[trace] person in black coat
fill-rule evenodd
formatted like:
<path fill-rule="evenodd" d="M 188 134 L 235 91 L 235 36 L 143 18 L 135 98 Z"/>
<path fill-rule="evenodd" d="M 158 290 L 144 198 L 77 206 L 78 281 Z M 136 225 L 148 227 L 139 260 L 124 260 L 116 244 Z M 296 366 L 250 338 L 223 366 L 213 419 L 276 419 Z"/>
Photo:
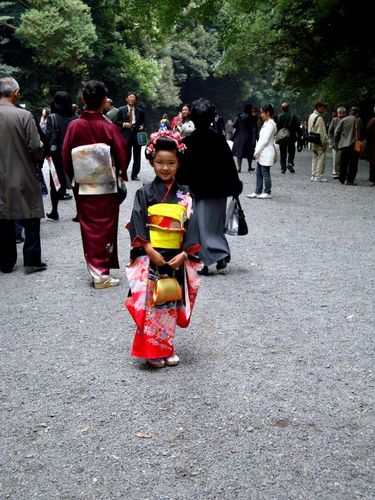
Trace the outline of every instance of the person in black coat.
<path fill-rule="evenodd" d="M 138 176 L 141 166 L 141 146 L 138 144 L 137 137 L 138 132 L 144 131 L 145 123 L 144 111 L 138 108 L 137 107 L 137 95 L 133 92 L 128 92 L 126 99 L 127 105 L 119 108 L 118 114 L 115 122 L 120 128 L 122 135 L 127 142 L 129 147 L 128 167 L 130 163 L 132 155 L 133 153 L 133 163 L 131 175 L 131 179 L 138 181 Z"/>
<path fill-rule="evenodd" d="M 241 172 L 242 162 L 243 157 L 248 160 L 248 171 L 256 170 L 250 166 L 251 165 L 258 135 L 257 119 L 252 114 L 252 104 L 246 104 L 244 108 L 244 112 L 238 115 L 233 125 L 234 131 L 232 153 L 237 159 L 238 172 Z"/>
<path fill-rule="evenodd" d="M 230 260 L 230 250 L 225 235 L 225 225 L 227 197 L 239 195 L 242 191 L 242 183 L 239 178 L 232 154 L 224 135 L 218 134 L 209 127 L 214 118 L 215 109 L 212 103 L 205 99 L 198 99 L 192 103 L 191 112 L 191 118 L 196 128 L 192 134 L 183 140 L 187 148 L 183 156 L 176 178 L 180 184 L 188 185 L 195 198 L 195 208 L 198 221 L 200 241 L 202 247 L 199 253 L 200 258 L 204 263 L 204 267 L 201 273 L 207 275 L 209 266 L 215 263 L 218 270 L 225 268 Z"/>
<path fill-rule="evenodd" d="M 277 129 L 288 128 L 290 135 L 289 139 L 284 142 L 279 144 L 280 150 L 280 157 L 281 173 L 285 174 L 287 168 L 291 173 L 295 173 L 294 165 L 294 161 L 296 148 L 295 144 L 297 140 L 300 141 L 301 135 L 300 121 L 295 114 L 290 112 L 288 103 L 285 102 L 281 104 L 282 113 L 279 114 L 276 121 Z"/>

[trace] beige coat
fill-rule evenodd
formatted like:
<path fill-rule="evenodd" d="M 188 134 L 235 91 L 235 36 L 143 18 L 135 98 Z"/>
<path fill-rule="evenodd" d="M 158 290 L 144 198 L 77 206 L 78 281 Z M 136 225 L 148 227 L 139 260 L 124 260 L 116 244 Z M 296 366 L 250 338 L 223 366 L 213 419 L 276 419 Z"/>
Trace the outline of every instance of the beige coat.
<path fill-rule="evenodd" d="M 36 172 L 35 163 L 43 155 L 43 149 L 34 119 L 30 112 L 17 107 L 5 100 L 0 100 L 0 219 L 19 219 L 40 218 L 44 216 L 41 188 Z"/>
<path fill-rule="evenodd" d="M 323 118 L 321 114 L 320 114 L 315 110 L 310 116 L 308 120 L 308 131 L 311 132 L 319 133 L 321 138 L 321 145 L 312 143 L 309 143 L 309 149 L 316 151 L 322 151 L 323 147 L 327 145 L 328 139 L 325 123 Z"/>

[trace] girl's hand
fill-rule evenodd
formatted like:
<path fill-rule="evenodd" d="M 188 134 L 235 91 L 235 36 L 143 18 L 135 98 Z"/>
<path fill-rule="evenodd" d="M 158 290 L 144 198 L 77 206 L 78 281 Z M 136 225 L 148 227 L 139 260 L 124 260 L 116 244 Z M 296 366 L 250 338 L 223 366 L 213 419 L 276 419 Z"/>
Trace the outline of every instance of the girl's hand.
<path fill-rule="evenodd" d="M 153 264 L 158 266 L 162 266 L 166 264 L 166 262 L 163 256 L 150 245 L 152 244 L 148 244 L 144 246 L 144 248 L 150 260 Z"/>
<path fill-rule="evenodd" d="M 171 259 L 168 263 L 168 265 L 174 269 L 178 269 L 179 267 L 183 265 L 186 259 L 186 254 L 183 252 L 181 252 Z"/>

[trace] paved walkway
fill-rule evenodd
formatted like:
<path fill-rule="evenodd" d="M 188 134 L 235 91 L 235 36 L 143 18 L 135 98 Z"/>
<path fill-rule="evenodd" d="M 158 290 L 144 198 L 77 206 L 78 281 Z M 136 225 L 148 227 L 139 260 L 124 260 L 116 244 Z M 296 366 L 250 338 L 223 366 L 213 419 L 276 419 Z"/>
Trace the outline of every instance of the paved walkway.
<path fill-rule="evenodd" d="M 367 164 L 361 165 L 358 187 L 342 187 L 336 180 L 323 185 L 309 182 L 310 154 L 305 151 L 297 156 L 296 174 L 281 175 L 278 168 L 273 169 L 273 200 L 250 200 L 242 197 L 250 231 L 248 237 L 230 238 L 233 257 L 228 272 L 204 278 L 191 328 L 177 333 L 176 348 L 182 360 L 180 367 L 154 371 L 129 356 L 134 327 L 122 304 L 127 292 L 126 279 L 115 289 L 93 290 L 84 265 L 78 224 L 70 221 L 75 212 L 73 201 L 61 202 L 60 222 L 42 221 L 43 256 L 49 266 L 47 272 L 24 277 L 20 259 L 15 273 L 0 276 L 1 332 L 1 355 L 0 498 L 23 499 L 216 499 L 374 499 L 374 380 L 375 190 L 366 186 Z M 121 278 L 128 257 L 129 239 L 123 227 L 128 217 L 134 192 L 140 183 L 129 183 L 129 198 L 122 207 L 119 251 L 123 269 L 113 274 Z M 254 190 L 254 173 L 242 173 L 246 194 Z M 141 174 L 142 180 L 151 179 L 151 168 L 144 164 Z"/>

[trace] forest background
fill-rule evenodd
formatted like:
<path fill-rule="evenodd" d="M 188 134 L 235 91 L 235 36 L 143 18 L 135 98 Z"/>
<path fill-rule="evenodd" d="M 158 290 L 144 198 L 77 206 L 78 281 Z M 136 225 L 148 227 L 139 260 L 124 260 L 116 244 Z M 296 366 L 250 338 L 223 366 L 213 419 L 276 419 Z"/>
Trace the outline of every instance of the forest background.
<path fill-rule="evenodd" d="M 130 90 L 138 92 L 140 104 L 147 110 L 153 127 L 164 112 L 174 115 L 181 104 L 199 97 L 208 97 L 225 119 L 234 118 L 246 101 L 256 105 L 271 102 L 278 108 L 282 100 L 288 100 L 302 120 L 311 112 L 314 99 L 320 98 L 329 102 L 329 110 L 339 105 L 359 105 L 365 118 L 370 117 L 375 101 L 375 57 L 371 8 L 372 0 L 165 0 L 20 0 L 0 2 L 0 76 L 12 75 L 20 82 L 23 102 L 36 113 L 49 104 L 55 91 L 68 90 L 78 104 L 81 85 L 90 78 L 98 78 L 106 83 L 116 106 L 124 105 L 124 95 Z"/>

